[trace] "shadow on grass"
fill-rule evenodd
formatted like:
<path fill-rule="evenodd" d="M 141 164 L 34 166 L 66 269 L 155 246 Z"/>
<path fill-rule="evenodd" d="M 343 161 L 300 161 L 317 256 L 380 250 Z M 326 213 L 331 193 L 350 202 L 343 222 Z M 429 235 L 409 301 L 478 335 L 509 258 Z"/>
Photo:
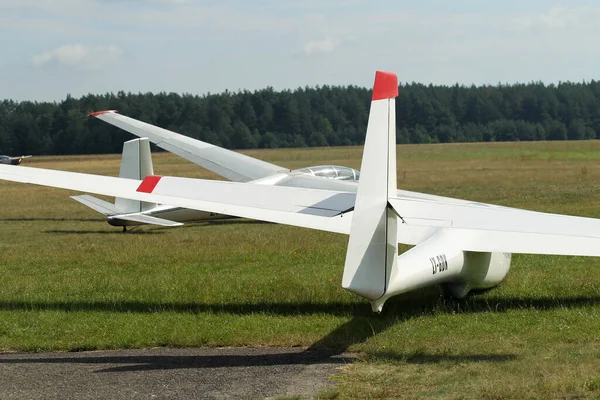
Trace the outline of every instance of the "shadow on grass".
<path fill-rule="evenodd" d="M 101 222 L 105 220 L 102 218 L 0 218 L 0 222 L 45 222 L 43 221 L 58 222 L 72 221 L 81 222 Z"/>
<path fill-rule="evenodd" d="M 120 227 L 109 230 L 62 230 L 58 229 L 44 230 L 41 232 L 52 234 L 120 234 L 125 233 L 129 235 L 144 235 L 163 234 L 168 231 L 173 229 L 173 227 L 162 227 L 151 225 L 140 225 L 142 226 L 131 227 L 124 233 Z M 219 225 L 225 225 L 240 224 L 244 225 L 263 224 L 268 224 L 268 222 L 252 220 L 216 220 L 214 221 L 207 221 L 187 222 L 182 226 L 177 227 L 177 229 L 186 229 Z M 96 222 L 101 222 L 104 220 L 92 219 L 58 219 L 15 219 L 12 221 L 58 221 L 56 222 L 65 221 Z"/>
<path fill-rule="evenodd" d="M 419 316 L 437 314 L 456 314 L 497 313 L 513 310 L 550 310 L 560 308 L 572 309 L 600 305 L 600 296 L 544 297 L 505 297 L 471 296 L 461 300 L 447 300 L 436 295 L 436 291 L 424 290 L 396 297 L 387 302 L 383 313 L 379 315 L 365 313 L 355 314 L 351 320 L 341 325 L 324 337 L 310 346 L 309 350 L 328 349 L 333 354 L 340 354 L 348 350 L 351 346 L 362 343 L 395 325 Z M 468 362 L 485 361 L 509 361 L 517 357 L 513 355 L 480 354 L 476 355 L 436 355 L 420 354 L 370 353 L 369 358 L 394 360 L 410 363 L 430 363 L 446 361 Z"/>
<path fill-rule="evenodd" d="M 182 350 L 173 351 L 174 355 L 108 355 L 100 353 L 93 354 L 71 353 L 71 357 L 8 357 L 0 358 L 0 364 L 115 364 L 115 366 L 101 369 L 95 372 L 124 372 L 181 369 L 189 369 L 241 367 L 286 366 L 326 364 L 345 364 L 352 361 L 350 357 L 342 356 L 335 356 L 326 351 L 308 351 L 283 349 L 261 348 L 252 349 L 244 348 L 231 348 L 229 349 L 209 349 L 208 353 L 234 353 L 236 354 L 182 355 Z M 169 349 L 160 349 L 160 353 L 168 353 Z M 202 350 L 189 350 L 190 353 L 196 353 Z"/>
<path fill-rule="evenodd" d="M 186 303 L 166 302 L 126 301 L 0 301 L 0 311 L 59 311 L 72 312 L 79 311 L 133 313 L 155 313 L 166 312 L 189 313 L 222 313 L 238 315 L 258 314 L 287 316 L 321 314 L 352 317 L 355 324 L 366 324 L 365 331 L 373 333 L 381 329 L 379 323 L 387 321 L 399 321 L 430 314 L 463 314 L 489 312 L 503 312 L 511 310 L 550 310 L 558 308 L 569 309 L 600 305 L 600 295 L 556 297 L 471 297 L 460 300 L 449 300 L 438 297 L 437 290 L 421 290 L 405 295 L 397 296 L 387 302 L 381 315 L 372 313 L 369 303 L 364 300 L 344 302 L 315 303 L 311 302 L 299 303 L 275 303 L 269 302 L 247 303 L 202 303 L 192 302 Z M 350 331 L 356 327 L 351 326 Z"/>
<path fill-rule="evenodd" d="M 453 363 L 482 362 L 504 362 L 516 360 L 517 356 L 513 354 L 429 354 L 422 352 L 417 352 L 410 354 L 399 354 L 392 352 L 373 352 L 368 355 L 367 359 L 383 360 L 388 361 L 412 364 L 432 364 L 448 362 Z"/>
<path fill-rule="evenodd" d="M 513 310 L 550 310 L 560 308 L 570 309 L 600 305 L 600 296 L 546 297 L 499 297 L 477 296 L 457 301 L 440 299 L 436 289 L 426 289 L 392 299 L 386 305 L 382 314 L 373 314 L 367 301 L 324 303 L 258 303 L 234 304 L 143 302 L 128 301 L 116 302 L 88 302 L 84 301 L 58 302 L 34 302 L 6 301 L 0 302 L 0 311 L 53 311 L 76 312 L 80 311 L 130 313 L 157 313 L 164 312 L 248 315 L 257 314 L 285 316 L 291 317 L 301 315 L 327 314 L 350 318 L 309 347 L 306 352 L 324 352 L 329 356 L 341 355 L 354 345 L 362 343 L 396 325 L 414 318 L 425 315 L 446 314 L 498 313 Z M 369 357 L 396 360 L 411 363 L 430 363 L 446 361 L 468 362 L 485 361 L 496 362 L 513 360 L 514 355 L 445 355 L 372 353 Z"/>
<path fill-rule="evenodd" d="M 276 225 L 272 223 L 267 221 L 254 220 L 246 219 L 240 219 L 232 218 L 232 219 L 200 221 L 194 222 L 194 226 L 198 226 L 225 225 L 252 225 L 256 224 L 260 225 L 267 224 Z"/>
<path fill-rule="evenodd" d="M 252 225 L 273 224 L 269 222 L 256 220 L 236 219 L 226 219 L 224 220 L 203 220 L 184 222 L 183 226 L 172 227 L 168 227 L 149 225 L 144 225 L 140 227 L 157 231 L 167 231 L 176 228 L 177 230 L 184 229 L 200 228 L 215 226 L 242 225 Z"/>
<path fill-rule="evenodd" d="M 329 350 L 299 350 L 264 348 L 228 348 L 230 349 L 188 350 L 179 350 L 159 349 L 160 353 L 173 353 L 169 355 L 160 354 L 156 355 L 138 355 L 132 354 L 110 355 L 100 352 L 90 354 L 72 353 L 67 357 L 25 357 L 21 355 L 0 358 L 0 364 L 98 364 L 102 365 L 111 364 L 116 365 L 100 369 L 95 372 L 126 372 L 183 369 L 208 369 L 238 367 L 290 366 L 290 367 L 322 364 L 337 365 L 343 365 L 355 361 L 351 355 L 338 354 Z M 377 353 L 369 355 L 369 359 L 375 358 L 379 360 L 417 364 L 457 363 L 476 362 L 505 362 L 515 360 L 517 356 L 509 354 L 439 355 L 420 353 L 401 355 L 393 353 Z M 230 353 L 231 354 L 183 355 L 182 352 Z"/>
<path fill-rule="evenodd" d="M 98 312 L 137 313 L 156 313 L 165 312 L 188 313 L 204 313 L 246 315 L 257 314 L 289 316 L 317 314 L 329 314 L 337 316 L 367 315 L 371 314 L 368 304 L 364 302 L 346 303 L 272 303 L 222 304 L 198 303 L 140 302 L 134 301 L 104 302 L 68 301 L 40 302 L 0 301 L 0 311 L 54 311 L 77 312 L 81 311 Z"/>
<path fill-rule="evenodd" d="M 57 229 L 49 230 L 43 230 L 42 233 L 59 234 L 71 235 L 86 234 L 100 234 L 113 235 L 117 234 L 122 235 L 151 235 L 164 234 L 166 231 L 158 230 L 133 230 L 131 229 L 124 233 L 121 229 L 117 228 L 113 230 L 55 230 Z"/>

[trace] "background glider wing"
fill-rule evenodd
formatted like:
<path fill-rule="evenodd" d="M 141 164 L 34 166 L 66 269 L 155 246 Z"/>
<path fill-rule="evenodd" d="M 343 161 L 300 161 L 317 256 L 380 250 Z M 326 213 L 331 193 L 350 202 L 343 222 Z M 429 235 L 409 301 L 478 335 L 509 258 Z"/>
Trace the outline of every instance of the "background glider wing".
<path fill-rule="evenodd" d="M 245 182 L 263 178 L 283 172 L 289 172 L 288 169 L 229 150 L 195 139 L 119 114 L 113 110 L 91 113 L 90 115 L 139 137 L 146 137 L 153 143 L 162 148 L 225 178 L 235 182 Z"/>

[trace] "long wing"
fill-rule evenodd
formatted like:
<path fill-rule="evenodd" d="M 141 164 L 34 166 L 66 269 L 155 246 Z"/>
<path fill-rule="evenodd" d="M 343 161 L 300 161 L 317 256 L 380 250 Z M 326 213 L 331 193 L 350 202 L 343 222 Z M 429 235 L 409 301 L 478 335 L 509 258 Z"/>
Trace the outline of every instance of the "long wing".
<path fill-rule="evenodd" d="M 119 114 L 114 110 L 109 110 L 90 113 L 90 117 L 95 117 L 139 137 L 146 137 L 153 143 L 164 150 L 168 151 L 234 182 L 246 182 L 263 178 L 283 172 L 289 172 L 288 169 L 201 141 L 128 117 Z"/>
<path fill-rule="evenodd" d="M 519 209 L 481 204 L 458 204 L 401 198 L 390 198 L 389 202 L 404 223 L 399 226 L 399 242 L 410 244 L 419 244 L 434 231 L 440 229 L 448 231 L 461 249 L 468 251 L 567 255 L 600 256 L 600 220 L 596 219 L 530 211 Z"/>
<path fill-rule="evenodd" d="M 17 182 L 28 183 L 150 202 L 234 216 L 340 233 L 349 233 L 351 217 L 344 215 L 353 208 L 355 194 L 350 193 L 322 190 L 316 190 L 288 187 L 256 185 L 243 183 L 183 178 L 150 176 L 143 181 L 114 177 L 28 167 L 15 168 L 0 164 L 0 179 Z"/>
<path fill-rule="evenodd" d="M 600 220 L 596 219 L 545 213 L 488 205 L 481 203 L 472 204 L 446 203 L 416 199 L 390 198 L 389 202 L 395 211 L 402 217 L 404 222 L 398 226 L 398 242 L 416 245 L 428 239 L 433 233 L 441 229 L 450 231 L 460 249 L 470 251 L 600 256 Z M 257 185 L 246 185 L 224 182 L 203 181 L 186 178 L 160 177 L 147 177 L 137 190 L 152 195 L 151 201 L 164 204 L 176 204 L 183 207 L 201 209 L 198 205 L 208 201 L 212 204 L 221 204 L 223 208 L 222 214 L 236 215 L 227 211 L 229 207 L 255 207 L 254 212 L 243 215 L 251 218 L 348 234 L 351 218 L 346 209 L 355 199 L 354 194 L 340 192 L 282 187 L 264 187 L 256 191 Z M 327 217 L 319 217 L 313 210 L 326 210 Z M 304 222 L 303 215 L 308 219 Z"/>
<path fill-rule="evenodd" d="M 16 168 L 6 165 L 0 165 L 0 179 L 47 186 L 158 203 L 223 214 L 328 231 L 349 234 L 354 194 L 343 192 L 192 179 L 182 178 L 149 176 L 142 182 L 137 180 L 27 167 Z M 542 213 L 510 208 L 490 207 L 480 204 L 466 205 L 402 198 L 390 198 L 389 202 L 404 221 L 398 228 L 398 242 L 415 245 L 421 243 L 438 229 L 449 230 L 460 249 L 472 251 L 600 256 L 600 220 L 588 218 Z"/>

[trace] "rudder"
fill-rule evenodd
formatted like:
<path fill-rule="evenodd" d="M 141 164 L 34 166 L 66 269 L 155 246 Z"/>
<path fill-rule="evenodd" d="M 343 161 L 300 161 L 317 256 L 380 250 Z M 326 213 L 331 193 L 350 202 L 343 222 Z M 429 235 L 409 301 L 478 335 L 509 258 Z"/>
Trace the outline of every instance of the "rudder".
<path fill-rule="evenodd" d="M 119 177 L 138 180 L 143 180 L 146 176 L 153 175 L 153 166 L 150 148 L 150 143 L 148 138 L 137 138 L 124 143 L 123 148 Z M 156 207 L 155 203 L 144 202 L 122 198 L 115 198 L 115 206 L 121 213 L 131 213 L 147 211 Z"/>
<path fill-rule="evenodd" d="M 397 215 L 388 205 L 389 196 L 396 193 L 396 159 L 395 98 L 398 93 L 398 83 L 396 74 L 377 71 L 374 86 L 361 167 L 361 176 L 358 187 L 342 282 L 344 288 L 371 300 L 376 300 L 385 294 L 390 273 L 397 264 Z"/>

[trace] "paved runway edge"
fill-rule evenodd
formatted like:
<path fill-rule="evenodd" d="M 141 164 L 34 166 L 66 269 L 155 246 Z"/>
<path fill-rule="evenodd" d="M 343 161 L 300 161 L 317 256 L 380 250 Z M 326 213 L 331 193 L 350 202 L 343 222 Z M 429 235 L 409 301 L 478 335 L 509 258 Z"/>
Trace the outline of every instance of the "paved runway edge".
<path fill-rule="evenodd" d="M 333 387 L 335 383 L 329 377 L 339 372 L 339 368 L 353 361 L 350 354 L 336 354 L 323 350 L 306 350 L 299 348 L 227 348 L 156 348 L 152 349 L 41 353 L 0 353 L 0 391 L 5 399 L 53 399 L 76 398 L 80 399 L 203 398 L 231 399 L 238 398 L 259 398 L 279 396 L 310 396 Z"/>

